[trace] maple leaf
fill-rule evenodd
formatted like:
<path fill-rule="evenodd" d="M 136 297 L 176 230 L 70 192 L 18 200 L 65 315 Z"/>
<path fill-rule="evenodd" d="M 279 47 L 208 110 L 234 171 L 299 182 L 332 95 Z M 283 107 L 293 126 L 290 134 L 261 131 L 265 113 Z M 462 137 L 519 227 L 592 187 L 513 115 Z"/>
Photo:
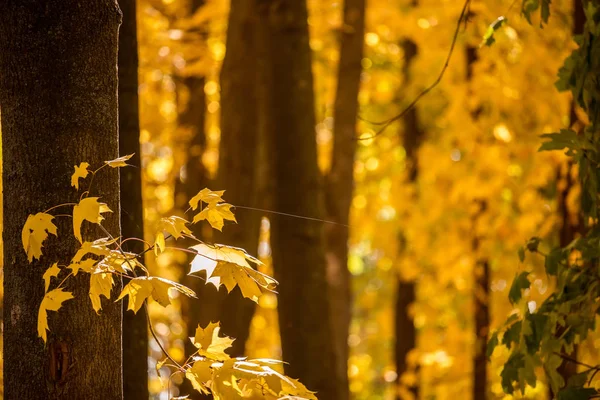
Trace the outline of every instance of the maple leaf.
<path fill-rule="evenodd" d="M 93 223 L 100 224 L 104 217 L 100 214 L 113 211 L 104 203 L 98 202 L 98 197 L 88 197 L 81 200 L 78 204 L 74 206 L 73 213 L 73 224 L 74 234 L 81 244 L 83 241 L 81 235 L 81 225 L 84 220 L 86 220 Z"/>
<path fill-rule="evenodd" d="M 231 347 L 235 339 L 232 339 L 228 337 L 219 337 L 220 323 L 214 323 L 210 322 L 204 329 L 200 325 L 196 330 L 195 335 L 191 342 L 199 349 L 198 354 L 214 360 L 221 361 L 231 358 L 224 351 Z"/>
<path fill-rule="evenodd" d="M 188 235 L 193 236 L 191 230 L 185 225 L 190 222 L 183 218 L 176 216 L 169 216 L 171 217 L 162 218 L 159 223 L 159 227 L 157 235 L 156 235 L 154 251 L 156 255 L 157 255 L 163 252 L 165 248 L 165 237 L 162 231 L 166 231 L 169 234 L 176 239 L 180 238 L 184 235 Z"/>
<path fill-rule="evenodd" d="M 257 302 L 259 297 L 266 291 L 273 291 L 277 284 L 276 280 L 252 268 L 248 261 L 261 266 L 261 261 L 247 254 L 243 249 L 222 245 L 215 245 L 199 244 L 191 247 L 197 254 L 192 261 L 190 270 L 188 274 L 191 274 L 202 271 L 206 271 L 206 284 L 211 283 L 218 288 L 221 284 L 225 285 L 229 293 L 237 285 L 239 286 L 243 296 Z"/>
<path fill-rule="evenodd" d="M 203 188 L 199 193 L 189 200 L 189 204 L 193 210 L 197 209 L 200 202 L 209 203 L 218 203 L 223 202 L 222 196 L 225 192 L 224 190 L 220 191 L 212 191 L 207 188 Z"/>
<path fill-rule="evenodd" d="M 47 339 L 47 331 L 49 331 L 47 320 L 47 311 L 58 311 L 61 307 L 63 302 L 73 298 L 74 298 L 71 292 L 66 292 L 59 288 L 51 291 L 46 294 L 40 305 L 38 316 L 38 336 L 42 338 L 46 343 Z"/>
<path fill-rule="evenodd" d="M 67 268 L 71 269 L 74 277 L 75 276 L 76 276 L 79 271 L 80 270 L 81 270 L 87 273 L 92 273 L 93 270 L 98 262 L 99 261 L 89 258 L 88 259 L 78 262 L 72 262 Z"/>
<path fill-rule="evenodd" d="M 110 296 L 113 285 L 114 285 L 113 274 L 109 273 L 104 273 L 101 272 L 97 273 L 93 273 L 90 278 L 90 283 L 89 296 L 91 300 L 93 309 L 99 314 L 101 307 L 101 301 L 100 296 L 102 295 L 108 299 L 110 299 Z"/>
<path fill-rule="evenodd" d="M 84 179 L 88 176 L 89 172 L 88 167 L 89 167 L 89 163 L 85 162 L 81 162 L 79 166 L 74 166 L 75 171 L 71 177 L 71 186 L 75 187 L 78 191 L 79 189 L 79 180 L 80 178 Z"/>
<path fill-rule="evenodd" d="M 234 215 L 231 211 L 232 205 L 227 203 L 218 204 L 216 203 L 209 203 L 201 212 L 195 215 L 193 219 L 193 223 L 196 223 L 202 220 L 207 220 L 213 228 L 222 231 L 224 224 L 224 220 L 229 220 L 237 223 Z"/>
<path fill-rule="evenodd" d="M 115 272 L 115 271 L 126 274 L 131 271 L 136 267 L 139 267 L 147 272 L 146 268 L 137 259 L 137 254 L 133 253 L 125 252 L 118 250 L 110 250 L 108 254 L 98 263 L 98 269 L 104 272 Z"/>
<path fill-rule="evenodd" d="M 43 274 L 43 278 L 45 282 L 45 292 L 47 292 L 49 287 L 51 278 L 53 277 L 57 277 L 60 272 L 60 268 L 58 268 L 58 263 L 54 263 L 51 267 L 47 269 L 45 273 Z"/>
<path fill-rule="evenodd" d="M 188 235 L 192 235 L 191 230 L 185 225 L 189 223 L 186 219 L 176 216 L 169 216 L 171 217 L 162 218 L 159 223 L 159 231 L 165 231 L 169 234 L 176 239 L 181 238 L 184 234 Z"/>
<path fill-rule="evenodd" d="M 151 297 L 164 307 L 170 305 L 170 300 L 168 292 L 172 288 L 190 297 L 196 297 L 195 292 L 183 285 L 160 277 L 139 277 L 131 280 L 125 287 L 119 296 L 117 301 L 129 295 L 128 310 L 133 310 L 135 314 L 141 307 L 146 299 Z"/>
<path fill-rule="evenodd" d="M 57 235 L 57 228 L 52 221 L 55 217 L 46 213 L 38 213 L 34 215 L 29 215 L 22 230 L 22 241 L 24 249 L 27 254 L 29 262 L 32 262 L 33 258 L 41 259 L 42 254 L 43 241 L 48 237 L 49 234 Z"/>
<path fill-rule="evenodd" d="M 111 250 L 108 246 L 116 242 L 117 239 L 101 238 L 92 242 L 84 241 L 80 247 L 71 261 L 75 263 L 80 262 L 85 255 L 90 254 L 101 256 L 105 256 L 109 254 Z"/>
<path fill-rule="evenodd" d="M 106 164 L 113 168 L 124 167 L 129 166 L 129 164 L 125 163 L 135 154 L 132 154 L 124 156 L 109 161 L 105 161 L 105 165 Z"/>
<path fill-rule="evenodd" d="M 193 363 L 191 368 L 187 369 L 185 375 L 188 380 L 192 383 L 193 388 L 204 394 L 209 394 L 208 386 L 208 382 L 212 380 L 212 371 L 211 366 L 213 363 L 213 361 L 208 359 L 201 359 Z"/>

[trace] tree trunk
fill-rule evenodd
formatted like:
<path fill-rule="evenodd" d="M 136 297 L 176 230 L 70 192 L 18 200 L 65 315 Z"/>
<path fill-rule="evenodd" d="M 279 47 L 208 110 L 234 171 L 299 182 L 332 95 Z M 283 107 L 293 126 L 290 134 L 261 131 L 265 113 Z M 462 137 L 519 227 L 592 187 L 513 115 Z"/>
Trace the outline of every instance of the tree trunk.
<path fill-rule="evenodd" d="M 264 47 L 264 62 L 260 66 L 261 82 L 266 84 L 261 95 L 267 106 L 261 107 L 264 126 L 273 149 L 272 156 L 273 205 L 276 211 L 317 218 L 324 217 L 323 187 L 317 164 L 313 83 L 309 42 L 306 1 L 294 0 L 256 0 L 260 18 L 258 43 Z M 275 276 L 279 281 L 278 305 L 283 355 L 284 360 L 289 363 L 285 367 L 288 374 L 299 379 L 323 399 L 342 399 L 347 388 L 337 381 L 335 351 L 331 326 L 324 248 L 324 234 L 322 223 L 300 219 L 290 220 L 278 216 L 271 219 L 272 254 Z"/>
<path fill-rule="evenodd" d="M 348 374 L 347 369 L 349 328 L 351 320 L 351 298 L 350 275 L 347 267 L 349 230 L 348 225 L 354 182 L 353 178 L 357 131 L 358 96 L 362 66 L 365 20 L 365 0 L 344 0 L 344 23 L 342 31 L 338 77 L 334 114 L 334 138 L 331 169 L 327 177 L 326 195 L 327 219 L 339 224 L 329 224 L 325 226 L 327 271 L 327 277 L 330 289 L 331 303 L 332 329 L 334 336 L 337 364 L 336 371 L 340 385 L 348 387 Z M 344 391 L 343 398 L 349 398 L 349 391 Z"/>
<path fill-rule="evenodd" d="M 580 213 L 576 218 L 570 213 L 567 200 L 570 192 L 575 188 L 577 183 L 573 181 L 572 172 L 573 164 L 570 159 L 564 169 L 564 178 L 566 182 L 564 189 L 559 192 L 559 201 L 558 207 L 562 215 L 562 223 L 559 235 L 559 245 L 563 248 L 573 241 L 581 231 L 584 225 Z M 572 31 L 574 35 L 579 35 L 583 33 L 585 21 L 585 17 L 582 0 L 573 0 L 573 27 Z M 563 361 L 557 370 L 564 380 L 565 384 L 573 376 L 577 374 L 577 363 Z M 576 102 L 572 101 L 570 107 L 570 122 L 571 128 L 577 132 L 581 127 L 576 114 Z M 577 345 L 575 345 L 573 351 L 568 356 L 573 359 L 577 359 Z M 559 327 L 556 336 L 561 336 L 565 331 Z M 554 398 L 551 388 L 549 390 L 549 398 Z M 559 170 L 558 175 L 559 181 L 561 178 L 561 170 Z"/>
<path fill-rule="evenodd" d="M 478 236 L 476 229 L 479 217 L 487 210 L 487 202 L 484 200 L 478 200 L 479 209 L 473 218 L 473 229 L 472 250 L 476 257 L 476 262 L 474 270 L 473 279 L 474 324 L 475 344 L 473 364 L 473 400 L 485 400 L 487 397 L 488 378 L 486 350 L 489 334 L 490 318 L 489 303 L 490 293 L 489 289 L 490 285 L 490 277 L 489 262 L 487 258 L 478 256 L 482 238 Z M 478 57 L 477 52 L 477 48 L 468 46 L 466 50 L 466 80 L 469 86 L 473 75 L 473 66 Z M 481 110 L 477 109 L 471 113 L 471 117 L 475 122 Z"/>
<path fill-rule="evenodd" d="M 221 138 L 219 150 L 219 164 L 217 184 L 219 190 L 226 190 L 225 198 L 230 204 L 257 207 L 257 161 L 259 130 L 257 102 L 256 35 L 256 28 L 258 21 L 255 9 L 248 0 L 232 0 L 230 10 L 225 57 L 221 71 Z M 249 336 L 250 325 L 256 304 L 241 295 L 240 289 L 236 287 L 222 302 L 220 318 L 223 332 L 236 339 L 229 354 L 236 356 L 243 356 L 246 342 Z M 223 233 L 217 235 L 217 240 L 221 243 L 243 248 L 251 254 L 256 254 L 258 247 L 260 220 L 260 214 L 252 210 L 237 208 L 235 213 L 238 224 L 229 224 L 223 228 Z"/>
<path fill-rule="evenodd" d="M 183 212 L 189 207 L 188 201 L 202 189 L 208 187 L 212 189 L 208 172 L 203 163 L 203 156 L 207 148 L 207 143 L 205 129 L 206 115 L 205 76 L 186 76 L 177 80 L 178 88 L 178 93 L 187 92 L 187 102 L 181 110 L 178 116 L 178 125 L 188 131 L 191 136 L 180 145 L 187 151 L 184 167 L 185 175 L 180 177 L 175 183 L 175 207 Z M 200 325 L 204 327 L 210 322 L 218 319 L 218 302 L 221 297 L 211 285 L 205 285 L 205 281 L 196 276 L 187 276 L 193 256 L 190 256 L 185 264 L 181 266 L 183 279 L 183 284 L 195 291 L 198 298 L 181 298 L 182 318 L 185 322 L 188 337 L 194 337 L 196 328 Z M 184 379 L 180 387 L 180 394 L 188 394 L 192 399 L 209 398 L 194 390 L 189 380 Z M 204 5 L 204 0 L 191 0 L 189 4 L 188 17 L 192 16 L 198 9 Z M 199 224 L 190 227 L 197 238 L 207 240 L 203 224 Z M 186 355 L 192 354 L 198 349 L 187 339 L 184 346 Z M 203 26 L 196 26 L 194 30 L 204 30 Z M 185 241 L 180 240 L 179 246 L 185 246 Z M 194 37 L 199 37 L 203 40 L 204 35 L 200 34 Z M 193 245 L 190 241 L 187 245 Z"/>
<path fill-rule="evenodd" d="M 402 375 L 410 371 L 410 367 L 407 362 L 408 353 L 417 346 L 417 333 L 415 328 L 413 316 L 409 314 L 409 309 L 416 299 L 416 283 L 399 275 L 397 286 L 396 310 L 395 319 L 395 359 L 398 389 L 397 398 L 401 399 L 401 393 L 405 391 L 412 394 L 414 398 L 418 398 L 419 388 L 418 381 L 414 386 L 404 387 L 401 380 Z M 408 179 L 407 183 L 415 185 L 418 177 L 418 150 L 424 134 L 420 126 L 417 107 L 414 107 L 405 114 L 403 119 L 404 129 L 404 148 L 406 152 L 406 158 L 408 174 Z M 403 69 L 403 74 L 406 82 L 410 81 L 410 71 L 411 65 L 418 52 L 417 45 L 413 41 L 407 40 L 402 43 L 405 61 Z"/>
<path fill-rule="evenodd" d="M 45 242 L 43 258 L 29 265 L 20 238 L 23 225 L 28 215 L 62 203 L 79 201 L 79 194 L 69 184 L 74 165 L 87 160 L 93 167 L 118 156 L 117 52 L 118 32 L 121 15 L 115 0 L 76 1 L 72 0 L 3 0 L 0 4 L 0 103 L 2 109 L 2 126 L 4 210 L 4 298 L 7 315 L 4 328 L 4 392 L 6 399 L 122 399 L 121 354 L 121 305 L 105 300 L 100 316 L 93 311 L 88 295 L 89 275 L 82 274 L 70 279 L 67 289 L 74 292 L 75 299 L 64 304 L 60 311 L 49 313 L 49 341 L 46 347 L 37 335 L 37 315 L 44 293 L 42 275 L 52 262 L 67 263 L 80 245 L 72 236 L 72 222 L 69 218 L 57 217 L 58 239 L 52 236 Z M 94 182 L 93 194 L 101 196 L 114 212 L 102 223 L 113 236 L 119 236 L 119 180 L 117 170 L 106 168 Z M 60 374 L 50 374 L 58 365 L 50 365 L 50 353 L 58 347 L 68 351 L 67 368 L 59 370 Z M 84 234 L 89 239 L 102 231 L 89 224 L 84 224 Z M 57 213 L 70 213 L 69 207 L 65 207 Z"/>
<path fill-rule="evenodd" d="M 132 167 L 120 168 L 121 194 L 121 230 L 123 238 L 144 238 L 141 165 L 139 133 L 138 68 L 138 56 L 136 24 L 136 0 L 120 0 L 120 6 L 124 16 L 119 32 L 119 46 L 118 59 L 119 87 L 118 95 L 119 107 L 119 155 L 135 154 L 128 162 Z M 123 395 L 128 400 L 145 400 L 149 399 L 148 386 L 148 328 L 145 308 L 140 309 L 137 314 L 127 310 L 124 301 L 122 338 L 123 344 Z M 145 249 L 143 243 L 138 241 L 130 241 L 124 244 L 124 251 L 140 253 Z"/>

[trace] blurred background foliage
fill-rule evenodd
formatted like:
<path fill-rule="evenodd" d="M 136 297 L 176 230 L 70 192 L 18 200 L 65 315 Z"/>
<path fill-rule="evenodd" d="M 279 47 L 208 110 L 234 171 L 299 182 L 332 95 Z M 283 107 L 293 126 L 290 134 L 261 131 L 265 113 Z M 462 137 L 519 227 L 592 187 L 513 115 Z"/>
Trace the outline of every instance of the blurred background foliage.
<path fill-rule="evenodd" d="M 475 297 L 483 298 L 491 310 L 491 330 L 516 311 L 506 296 L 516 272 L 533 269 L 532 286 L 525 294 L 531 312 L 545 299 L 551 285 L 543 271 L 543 260 L 528 256 L 521 264 L 516 251 L 532 236 L 540 236 L 550 243 L 557 242 L 564 213 L 577 214 L 578 189 L 570 191 L 563 211 L 558 196 L 576 173 L 559 152 L 538 153 L 540 134 L 569 126 L 569 94 L 559 94 L 553 85 L 559 67 L 572 49 L 572 1 L 553 0 L 553 17 L 543 30 L 523 19 L 512 0 L 492 1 L 472 0 L 468 22 L 460 32 L 453 56 L 442 82 L 416 105 L 422 139 L 415 156 L 407 153 L 405 127 L 401 120 L 391 125 L 384 134 L 369 140 L 379 127 L 368 121 L 382 121 L 400 112 L 420 91 L 436 79 L 444 63 L 463 3 L 445 0 L 368 0 L 359 103 L 359 140 L 354 169 L 355 184 L 351 212 L 348 268 L 352 276 L 353 301 L 348 372 L 353 400 L 393 399 L 398 394 L 411 399 L 410 387 L 418 383 L 422 399 L 465 398 L 472 390 L 475 341 Z M 185 213 L 187 199 L 177 187 L 186 181 L 190 161 L 200 162 L 209 181 L 217 175 L 220 132 L 220 100 L 219 73 L 226 49 L 228 0 L 206 0 L 200 8 L 190 0 L 138 0 L 139 82 L 144 206 L 147 240 L 151 242 L 161 216 Z M 317 123 L 315 128 L 321 171 L 326 172 L 330 166 L 333 119 L 343 2 L 335 0 L 308 0 Z M 399 278 L 416 284 L 416 300 L 408 305 L 408 313 L 414 320 L 418 341 L 407 357 L 408 370 L 398 377 L 394 359 L 394 316 Z M 263 295 L 252 321 L 247 356 L 281 358 L 276 295 Z M 150 311 L 158 335 L 167 343 L 170 354 L 183 362 L 187 330 L 181 315 L 182 303 L 176 300 L 167 309 L 151 304 Z M 181 118 L 197 94 L 191 78 L 202 82 L 205 141 L 202 146 L 192 142 L 195 132 Z M 186 254 L 167 251 L 147 261 L 150 268 L 168 279 L 183 280 Z M 513 398 L 502 391 L 499 375 L 509 351 L 495 351 L 489 369 L 489 388 L 492 398 Z M 246 249 L 265 261 L 264 272 L 270 273 L 269 214 L 264 212 L 258 249 Z M 487 25 L 503 14 L 510 22 L 496 34 L 492 47 L 479 47 Z M 155 398 L 166 399 L 167 370 L 160 376 L 151 368 L 150 390 Z M 581 361 L 599 359 L 600 337 L 594 336 L 581 345 Z M 543 381 L 514 398 L 546 398 L 549 390 Z M 489 268 L 489 290 L 482 290 L 475 281 L 481 273 L 482 259 Z M 163 358 L 159 347 L 150 340 L 149 365 Z M 411 41 L 418 50 L 416 56 L 407 59 L 405 41 Z M 417 163 L 418 179 L 411 179 L 412 163 Z M 181 376 L 173 376 L 173 383 L 181 384 Z M 207 184 L 199 181 L 196 192 Z M 600 385 L 600 374 L 592 384 Z"/>

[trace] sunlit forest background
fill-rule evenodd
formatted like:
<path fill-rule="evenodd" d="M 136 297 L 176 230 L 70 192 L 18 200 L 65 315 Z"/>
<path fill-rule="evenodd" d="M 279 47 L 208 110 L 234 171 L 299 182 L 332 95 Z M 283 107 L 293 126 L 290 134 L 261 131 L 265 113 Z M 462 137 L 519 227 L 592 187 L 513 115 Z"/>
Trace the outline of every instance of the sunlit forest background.
<path fill-rule="evenodd" d="M 574 0 L 552 0 L 552 17 L 541 30 L 537 14 L 531 25 L 520 13 L 521 2 L 472 0 L 467 21 L 461 24 L 448 66 L 439 84 L 419 100 L 411 112 L 380 131 L 381 122 L 397 115 L 439 77 L 449 53 L 463 4 L 448 0 L 367 0 L 356 128 L 356 148 L 349 222 L 333 226 L 349 233 L 347 265 L 352 293 L 348 367 L 350 397 L 357 400 L 470 398 L 475 380 L 474 360 L 483 357 L 476 316 L 482 303 L 490 310 L 488 332 L 493 332 L 524 303 L 532 314 L 548 295 L 553 283 L 544 272 L 544 258 L 528 254 L 522 262 L 517 254 L 532 236 L 540 237 L 547 245 L 558 244 L 563 229 L 577 219 L 580 204 L 576 170 L 561 151 L 539 152 L 541 134 L 571 126 L 573 115 L 571 94 L 558 92 L 554 86 L 559 68 L 576 44 L 572 41 Z M 146 241 L 153 242 L 161 216 L 185 215 L 190 195 L 205 187 L 227 193 L 234 188 L 217 186 L 222 121 L 235 121 L 246 105 L 240 104 L 227 115 L 222 113 L 220 72 L 226 53 L 245 47 L 243 42 L 227 47 L 229 2 L 225 0 L 137 0 L 137 28 L 139 52 L 140 139 Z M 331 169 L 334 138 L 334 114 L 339 77 L 340 39 L 348 28 L 343 21 L 343 0 L 308 0 L 310 43 L 314 81 L 315 136 L 318 149 L 318 168 L 325 177 Z M 177 361 L 185 361 L 189 314 L 210 310 L 209 300 L 196 307 L 180 296 L 167 309 L 151 302 L 149 310 L 157 334 Z M 282 359 L 278 319 L 278 295 L 270 293 L 261 296 L 253 314 L 245 350 L 248 357 Z M 258 247 L 245 249 L 265 262 L 260 270 L 272 276 L 270 227 L 275 218 L 286 225 L 314 215 L 289 215 L 288 210 L 271 208 L 268 201 L 257 204 L 255 191 L 236 206 L 236 215 L 262 218 L 256 233 Z M 523 393 L 503 394 L 500 373 L 510 351 L 500 346 L 492 353 L 487 372 L 488 398 L 548 398 L 549 387 L 543 379 Z M 188 254 L 168 250 L 146 259 L 149 268 L 167 278 L 203 287 L 198 296 L 214 296 L 215 287 L 185 277 Z M 168 368 L 153 368 L 164 356 L 152 337 L 148 348 L 151 398 L 162 399 L 177 395 L 184 376 L 169 376 Z M 512 305 L 507 296 L 515 275 L 524 270 L 530 271 L 531 288 L 524 291 L 521 305 Z M 592 335 L 578 346 L 579 361 L 598 364 L 600 338 Z M 496 32 L 492 46 L 481 45 L 486 29 L 501 15 L 510 21 Z M 258 196 L 267 197 L 279 188 L 267 185 L 258 189 Z M 325 229 L 333 225 L 330 217 L 314 222 Z M 220 239 L 208 230 L 201 232 L 206 238 Z M 600 373 L 590 385 L 600 386 Z"/>

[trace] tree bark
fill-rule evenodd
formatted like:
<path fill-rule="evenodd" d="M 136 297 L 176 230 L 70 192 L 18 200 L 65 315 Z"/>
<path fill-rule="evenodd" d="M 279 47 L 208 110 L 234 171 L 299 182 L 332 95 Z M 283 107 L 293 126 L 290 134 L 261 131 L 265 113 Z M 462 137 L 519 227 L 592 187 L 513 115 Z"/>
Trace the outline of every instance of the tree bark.
<path fill-rule="evenodd" d="M 259 127 L 257 102 L 256 35 L 256 28 L 258 21 L 255 9 L 248 0 L 232 0 L 230 10 L 225 57 L 221 71 L 221 138 L 219 150 L 219 164 L 217 184 L 219 190 L 226 190 L 225 198 L 230 204 L 257 207 L 257 162 Z M 236 339 L 229 354 L 236 356 L 243 356 L 250 329 L 250 325 L 256 304 L 242 295 L 237 287 L 224 298 L 221 308 L 220 319 L 223 332 Z M 260 214 L 252 210 L 237 208 L 235 213 L 238 224 L 229 224 L 223 228 L 223 233 L 215 236 L 220 243 L 243 248 L 251 254 L 256 254 L 258 247 L 260 220 Z"/>
<path fill-rule="evenodd" d="M 71 219 L 57 216 L 58 240 L 53 235 L 45 242 L 43 259 L 29 264 L 20 239 L 23 225 L 28 215 L 62 203 L 79 201 L 79 194 L 69 184 L 74 165 L 87 160 L 93 167 L 118 156 L 117 52 L 118 32 L 121 15 L 115 0 L 76 1 L 72 0 L 5 0 L 0 3 L 0 105 L 2 109 L 2 126 L 4 210 L 4 298 L 7 315 L 4 328 L 4 394 L 7 399 L 47 399 L 60 398 L 89 399 L 122 399 L 121 354 L 121 305 L 105 300 L 100 316 L 93 311 L 88 295 L 89 275 L 83 274 L 70 278 L 66 288 L 76 296 L 58 311 L 49 313 L 49 343 L 45 346 L 37 334 L 37 315 L 44 293 L 42 275 L 52 262 L 67 263 L 80 244 L 72 237 Z M 102 224 L 112 235 L 119 236 L 119 180 L 117 171 L 107 167 L 94 182 L 93 195 L 98 195 L 113 209 Z M 51 376 L 50 352 L 58 348 L 68 351 L 68 367 Z M 83 231 L 86 238 L 98 237 L 101 231 L 87 222 Z M 70 213 L 66 206 L 60 213 Z"/>
<path fill-rule="evenodd" d="M 260 18 L 258 43 L 264 47 L 264 61 L 261 65 L 261 80 L 266 85 L 262 90 L 261 96 L 267 107 L 261 107 L 264 126 L 272 146 L 272 182 L 276 189 L 273 195 L 273 205 L 276 211 L 317 218 L 324 217 L 323 187 L 317 164 L 313 83 L 308 31 L 306 2 L 297 0 L 256 0 Z M 276 278 L 279 282 L 278 308 L 284 361 L 290 363 L 285 366 L 287 374 L 299 379 L 323 399 L 339 399 L 347 389 L 337 381 L 335 351 L 331 326 L 324 246 L 324 231 L 321 223 L 302 219 L 289 220 L 277 216 L 271 222 L 272 259 Z"/>
<path fill-rule="evenodd" d="M 128 162 L 132 167 L 120 168 L 121 194 L 121 230 L 123 238 L 144 238 L 140 140 L 138 84 L 138 60 L 136 10 L 136 0 L 120 0 L 120 6 L 124 16 L 119 32 L 118 70 L 119 78 L 118 94 L 119 108 L 119 155 L 135 154 Z M 149 399 L 148 384 L 148 331 L 146 311 L 144 307 L 139 310 L 137 314 L 127 310 L 127 305 L 124 301 L 122 338 L 123 344 L 123 394 L 127 400 L 145 400 Z M 124 251 L 140 253 L 145 249 L 143 243 L 138 241 L 130 241 L 124 244 Z"/>
<path fill-rule="evenodd" d="M 327 277 L 330 289 L 331 303 L 332 329 L 334 336 L 337 363 L 336 370 L 340 386 L 348 387 L 348 338 L 351 319 L 351 308 L 352 300 L 350 282 L 350 274 L 347 267 L 349 230 L 349 216 L 352 199 L 354 182 L 353 175 L 357 132 L 356 128 L 358 108 L 358 97 L 362 67 L 365 21 L 365 0 L 345 0 L 344 5 L 344 22 L 341 35 L 340 57 L 334 114 L 332 164 L 326 183 L 326 203 L 327 219 L 337 223 L 325 225 L 327 272 Z M 340 400 L 350 397 L 346 390 Z"/>
<path fill-rule="evenodd" d="M 395 360 L 397 376 L 397 383 L 399 390 L 403 385 L 401 380 L 402 375 L 410 371 L 407 359 L 408 353 L 417 346 L 417 335 L 413 316 L 409 313 L 409 309 L 416 299 L 416 283 L 399 275 L 397 286 L 395 325 Z M 403 119 L 404 129 L 404 148 L 406 152 L 407 172 L 407 183 L 415 185 L 418 177 L 418 150 L 424 135 L 419 122 L 418 108 L 414 107 L 405 114 Z M 413 62 L 418 53 L 418 48 L 412 40 L 405 40 L 402 44 L 405 62 L 402 72 L 407 83 L 410 79 L 410 69 Z M 418 399 L 419 388 L 418 383 L 413 386 L 402 388 L 411 394 Z M 398 399 L 402 399 L 400 389 L 397 394 Z"/>

